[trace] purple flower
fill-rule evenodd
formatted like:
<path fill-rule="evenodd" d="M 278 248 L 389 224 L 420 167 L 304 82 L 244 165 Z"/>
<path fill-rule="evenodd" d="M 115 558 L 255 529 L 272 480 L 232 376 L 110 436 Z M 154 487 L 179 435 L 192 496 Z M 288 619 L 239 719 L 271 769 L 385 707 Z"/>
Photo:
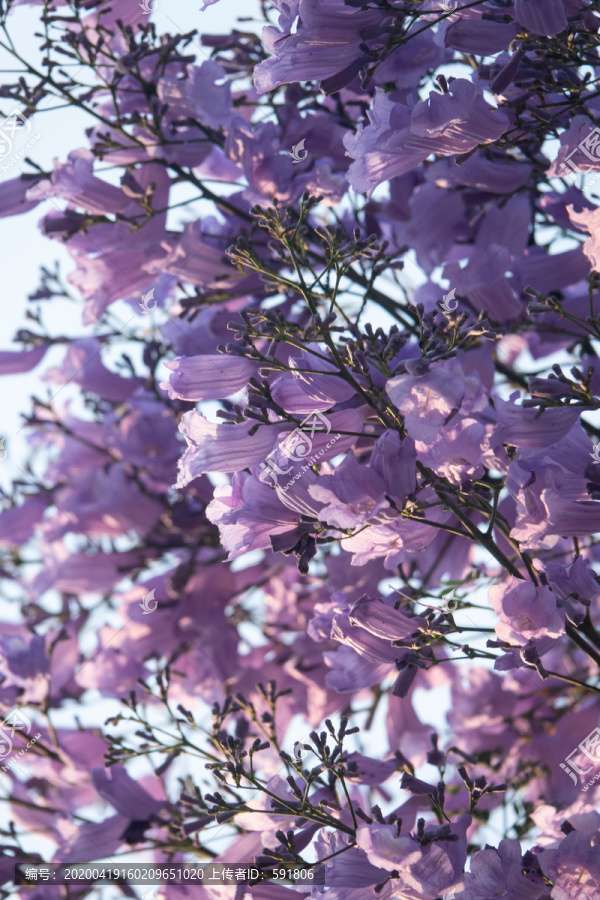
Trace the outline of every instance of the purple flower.
<path fill-rule="evenodd" d="M 423 374 L 406 374 L 397 376 L 389 381 L 387 389 L 390 398 L 404 418 L 405 426 L 411 438 L 429 443 L 434 440 L 440 427 L 460 408 L 465 391 L 465 382 L 459 376 L 453 375 L 441 366 L 435 366 Z"/>
<path fill-rule="evenodd" d="M 471 822 L 471 816 L 461 815 L 457 822 L 449 826 L 426 826 L 424 834 L 429 840 L 421 843 L 408 833 L 397 835 L 396 826 L 376 824 L 360 826 L 357 833 L 357 845 L 365 851 L 371 864 L 390 871 L 398 871 L 400 875 L 400 885 L 406 889 L 416 891 L 423 900 L 436 900 L 441 895 L 461 886 L 467 849 L 466 832 Z M 439 838 L 452 835 L 454 840 L 446 841 Z"/>
<path fill-rule="evenodd" d="M 553 445 L 569 433 L 579 418 L 580 412 L 579 408 L 558 408 L 541 410 L 534 408 L 527 408 L 514 402 L 519 396 L 519 391 L 511 394 L 510 403 L 497 398 L 495 402 L 498 424 L 492 438 L 492 443 L 502 443 L 526 449 L 537 449 Z"/>
<path fill-rule="evenodd" d="M 110 769 L 96 768 L 91 769 L 92 780 L 98 794 L 112 806 L 120 816 L 133 820 L 145 820 L 156 814 L 165 806 L 165 802 L 152 796 L 137 782 L 130 777 L 122 765 L 114 765 Z M 159 787 L 159 781 L 155 785 Z"/>
<path fill-rule="evenodd" d="M 91 469 L 76 475 L 55 494 L 55 502 L 64 518 L 62 525 L 64 530 L 84 531 L 89 535 L 117 535 L 129 529 L 143 533 L 150 529 L 158 519 L 162 512 L 160 504 L 143 494 L 126 473 L 121 464 L 115 464 L 107 471 L 101 468 Z"/>
<path fill-rule="evenodd" d="M 523 453 L 521 458 L 513 460 L 508 469 L 507 486 L 516 503 L 517 517 L 510 534 L 526 549 L 555 546 L 559 536 L 588 535 L 600 530 L 600 503 L 589 500 L 588 485 L 584 474 L 589 462 L 589 439 L 577 424 L 564 438 L 544 451 Z"/>
<path fill-rule="evenodd" d="M 589 150 L 589 141 L 594 139 L 595 131 L 593 124 L 587 116 L 577 115 L 570 121 L 570 127 L 560 134 L 560 148 L 557 156 L 548 170 L 548 176 L 563 177 L 566 173 L 577 170 L 585 172 L 596 171 L 600 168 L 600 162 Z M 583 222 L 577 223 L 574 219 L 574 224 L 583 224 Z M 587 154 L 582 147 L 588 150 Z M 564 212 L 564 204 L 561 205 Z"/>
<path fill-rule="evenodd" d="M 551 894 L 542 877 L 536 873 L 523 872 L 524 867 L 520 843 L 516 840 L 503 839 L 498 848 L 488 847 L 473 854 L 470 872 L 465 875 L 464 892 L 460 895 L 462 900 L 489 900 L 493 897 L 504 898 L 508 900 L 550 900 Z"/>
<path fill-rule="evenodd" d="M 577 831 L 572 831 L 563 838 L 557 849 L 546 849 L 538 855 L 540 867 L 545 876 L 553 882 L 552 900 L 595 900 L 600 894 L 600 856 L 598 852 L 598 832 L 594 837 Z"/>
<path fill-rule="evenodd" d="M 557 562 L 548 562 L 545 567 L 545 572 L 552 590 L 557 599 L 558 606 L 563 608 L 569 621 L 576 625 L 580 625 L 585 616 L 585 609 L 589 609 L 592 600 L 596 601 L 600 593 L 600 587 L 588 560 L 579 556 L 569 567 Z"/>
<path fill-rule="evenodd" d="M 164 365 L 173 371 L 168 382 L 159 384 L 161 388 L 167 390 L 171 399 L 179 398 L 190 401 L 221 399 L 232 395 L 246 386 L 249 380 L 256 371 L 258 365 L 242 357 L 220 354 L 207 356 L 178 357 Z"/>
<path fill-rule="evenodd" d="M 385 640 L 393 641 L 407 637 L 418 630 L 426 623 L 422 617 L 409 617 L 393 607 L 389 601 L 375 600 L 365 597 L 355 602 L 350 610 L 350 622 L 354 625 L 358 625 L 372 634 Z"/>
<path fill-rule="evenodd" d="M 15 351 L 0 351 L 0 375 L 13 374 L 19 374 L 24 372 L 28 372 L 39 364 L 45 355 L 47 349 L 46 345 L 29 350 Z"/>
<path fill-rule="evenodd" d="M 37 206 L 40 201 L 36 199 L 27 198 L 28 191 L 31 190 L 34 183 L 30 177 L 20 176 L 0 184 L 0 218 L 21 214 L 27 212 Z M 0 174 L 2 171 L 2 165 L 0 161 Z"/>
<path fill-rule="evenodd" d="M 64 164 L 55 161 L 53 173 L 50 180 L 45 180 L 30 188 L 27 195 L 28 200 L 37 202 L 54 197 L 66 200 L 70 206 L 83 208 L 89 213 L 101 215 L 109 213 L 124 213 L 132 204 L 131 197 L 124 191 L 93 175 L 94 156 L 88 149 L 80 149 L 71 152 L 68 157 L 68 162 Z"/>
<path fill-rule="evenodd" d="M 510 577 L 505 579 L 499 584 L 492 586 L 489 591 L 490 604 L 499 617 L 499 621 L 495 627 L 496 633 L 501 640 L 522 644 L 532 639 L 539 639 L 543 637 L 560 637 L 565 632 L 564 612 L 558 609 L 557 598 L 548 588 L 541 586 L 536 587 L 532 582 Z"/>
<path fill-rule="evenodd" d="M 510 121 L 504 113 L 489 108 L 479 88 L 465 79 L 453 79 L 450 84 L 448 93 L 432 92 L 427 100 L 419 102 L 412 108 L 394 100 L 380 91 L 376 92 L 372 108 L 369 112 L 370 124 L 365 128 L 361 127 L 355 136 L 349 135 L 345 140 L 346 149 L 354 161 L 348 171 L 349 182 L 356 191 L 370 195 L 378 184 L 406 173 L 433 153 L 452 155 L 465 153 L 479 144 L 497 140 L 507 128 Z"/>
<path fill-rule="evenodd" d="M 38 495 L 34 495 L 27 499 L 20 506 L 5 510 L 0 515 L 0 546 L 21 546 L 26 543 L 33 534 L 36 526 L 40 521 L 48 503 L 45 497 Z"/>
<path fill-rule="evenodd" d="M 263 29 L 262 39 L 265 46 L 274 56 L 259 64 L 254 71 L 254 81 L 259 94 L 265 93 L 284 83 L 314 80 L 326 81 L 322 86 L 327 91 L 336 91 L 353 80 L 361 65 L 368 59 L 361 46 L 371 30 L 383 26 L 389 16 L 377 10 L 361 11 L 349 6 L 342 0 L 300 0 L 298 11 L 301 18 L 299 28 L 295 34 L 284 34 L 273 26 Z M 291 27 L 294 16 L 279 21 L 283 27 Z"/>
<path fill-rule="evenodd" d="M 103 365 L 101 354 L 102 344 L 96 338 L 86 338 L 70 342 L 61 366 L 47 369 L 43 376 L 44 381 L 51 384 L 65 385 L 73 382 L 79 385 L 82 390 L 90 391 L 109 401 L 120 402 L 130 397 L 136 389 L 137 385 L 134 379 L 126 378 L 111 371 Z"/>
<path fill-rule="evenodd" d="M 0 638 L 1 655 L 3 656 L 9 671 L 20 679 L 32 679 L 39 675 L 47 675 L 50 670 L 50 663 L 46 653 L 44 636 L 34 634 L 28 642 L 23 636 L 16 634 L 11 636 L 4 636 Z"/>
<path fill-rule="evenodd" d="M 206 513 L 209 520 L 219 527 L 222 543 L 232 558 L 250 550 L 270 548 L 271 544 L 271 536 L 288 533 L 294 529 L 300 520 L 300 514 L 282 503 L 278 494 L 269 486 L 246 472 L 236 472 L 230 485 L 217 487 L 214 492 L 214 497 L 207 507 Z"/>
<path fill-rule="evenodd" d="M 353 624 L 350 613 L 344 613 L 337 614 L 333 620 L 331 634 L 332 638 L 350 647 L 370 662 L 394 665 L 396 661 L 403 658 L 406 654 L 405 650 L 392 647 L 389 639 L 380 638 L 363 628 Z"/>
<path fill-rule="evenodd" d="M 528 31 L 550 37 L 562 32 L 568 24 L 564 6 L 564 0 L 515 0 L 515 16 L 519 23 Z"/>
<path fill-rule="evenodd" d="M 101 822 L 87 822 L 80 825 L 69 823 L 63 830 L 62 840 L 54 858 L 58 862 L 62 862 L 67 859 L 74 863 L 106 858 L 111 856 L 123 843 L 123 832 L 127 825 L 127 821 L 119 814 L 108 818 Z"/>
<path fill-rule="evenodd" d="M 184 487 L 194 479 L 206 472 L 237 472 L 249 465 L 262 463 L 275 445 L 279 431 L 277 427 L 261 426 L 250 436 L 250 429 L 256 427 L 256 423 L 249 421 L 238 424 L 219 424 L 211 423 L 195 410 L 184 414 L 180 429 L 186 439 L 188 447 L 180 462 L 180 468 L 177 487 Z"/>
<path fill-rule="evenodd" d="M 460 51 L 486 56 L 500 52 L 509 46 L 516 37 L 518 29 L 514 23 L 492 18 L 493 13 L 485 7 L 486 16 L 484 19 L 484 9 L 474 9 L 462 10 L 460 18 L 449 25 L 445 35 L 445 46 Z"/>
<path fill-rule="evenodd" d="M 106 416 L 102 428 L 103 443 L 116 455 L 139 467 L 147 484 L 153 488 L 169 489 L 175 479 L 182 446 L 177 439 L 175 420 L 172 411 L 154 399 L 139 392 L 128 404 L 126 412 L 111 413 Z"/>

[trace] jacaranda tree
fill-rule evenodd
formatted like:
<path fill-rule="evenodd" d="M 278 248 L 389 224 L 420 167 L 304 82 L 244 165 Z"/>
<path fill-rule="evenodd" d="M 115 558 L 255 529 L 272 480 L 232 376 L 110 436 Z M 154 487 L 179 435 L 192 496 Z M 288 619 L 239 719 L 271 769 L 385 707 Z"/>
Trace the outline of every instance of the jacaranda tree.
<path fill-rule="evenodd" d="M 600 896 L 600 416 L 600 213 L 593 187 L 600 169 L 600 3 L 586 0 L 263 0 L 264 28 L 242 22 L 227 34 L 158 33 L 148 0 L 26 0 L 38 13 L 39 61 L 24 58 L 10 32 L 14 1 L 1 4 L 0 50 L 13 61 L 0 92 L 0 216 L 17 216 L 38 207 L 41 232 L 71 254 L 70 271 L 44 268 L 15 344 L 0 353 L 1 374 L 39 371 L 42 384 L 23 415 L 31 449 L 0 512 L 0 560 L 5 616 L 0 643 L 2 884 L 35 900 L 84 897 L 98 886 L 44 883 L 14 888 L 15 864 L 218 861 L 256 866 L 253 882 L 161 886 L 167 900 L 214 898 L 373 900 L 598 900 Z M 49 169 L 34 159 L 37 129 L 51 134 L 53 111 L 68 106 L 85 117 L 85 141 Z M 64 334 L 46 327 L 47 309 L 67 297 L 80 307 Z M 445 703 L 448 727 L 434 731 L 427 708 Z M 306 873 L 281 885 L 273 873 L 283 867 Z M 123 885 L 110 889 L 135 898 L 141 889 Z"/>

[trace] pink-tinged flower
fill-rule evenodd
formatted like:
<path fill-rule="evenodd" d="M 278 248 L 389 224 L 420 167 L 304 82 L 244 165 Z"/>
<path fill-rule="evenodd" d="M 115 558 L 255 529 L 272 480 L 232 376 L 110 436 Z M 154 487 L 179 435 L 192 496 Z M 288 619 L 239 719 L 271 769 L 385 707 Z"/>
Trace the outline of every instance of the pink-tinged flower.
<path fill-rule="evenodd" d="M 442 94 L 433 91 L 427 100 L 419 102 L 412 108 L 392 99 L 381 91 L 377 91 L 369 114 L 370 124 L 344 139 L 347 152 L 354 160 L 348 171 L 348 181 L 357 192 L 370 194 L 378 184 L 408 172 L 432 153 L 443 155 L 458 155 L 473 149 L 479 144 L 497 140 L 509 126 L 509 120 L 505 113 L 489 108 L 479 87 L 464 79 L 453 79 L 450 84 L 448 93 Z"/>
<path fill-rule="evenodd" d="M 495 627 L 496 634 L 502 640 L 523 645 L 530 640 L 545 637 L 559 638 L 565 632 L 565 620 L 564 611 L 558 609 L 556 596 L 546 587 L 540 586 L 536 587 L 532 582 L 511 577 L 498 584 L 492 586 L 489 591 L 489 599 L 491 605 L 499 617 L 499 621 Z"/>
<path fill-rule="evenodd" d="M 572 204 L 566 207 L 571 221 L 575 225 L 588 232 L 591 236 L 586 241 L 583 248 L 586 256 L 589 260 L 594 271 L 600 271 L 600 208 L 586 209 L 577 212 Z"/>
<path fill-rule="evenodd" d="M 167 390 L 171 399 L 177 398 L 189 401 L 211 400 L 229 397 L 245 387 L 256 371 L 258 364 L 242 357 L 217 354 L 204 356 L 178 357 L 164 365 L 173 371 L 168 382 L 159 384 L 161 388 Z"/>
<path fill-rule="evenodd" d="M 384 481 L 373 469 L 360 464 L 353 456 L 348 456 L 332 475 L 322 475 L 309 490 L 310 495 L 322 506 L 319 516 L 320 520 L 334 527 L 346 529 L 358 527 L 367 523 L 385 522 L 396 517 L 384 495 Z"/>
<path fill-rule="evenodd" d="M 437 529 L 433 526 L 413 520 L 397 520 L 389 525 L 374 525 L 369 528 L 360 530 L 354 535 L 343 540 L 343 550 L 353 553 L 352 566 L 361 566 L 374 559 L 384 558 L 384 568 L 388 571 L 395 569 L 400 563 L 412 558 L 420 560 L 420 553 L 428 547 L 437 536 Z M 445 514 L 438 510 L 432 510 L 430 518 L 436 521 L 450 518 L 450 514 Z"/>
<path fill-rule="evenodd" d="M 561 32 L 567 27 L 568 21 L 565 13 L 564 0 L 515 0 L 515 15 L 517 20 L 525 29 L 534 33 L 551 37 Z"/>

